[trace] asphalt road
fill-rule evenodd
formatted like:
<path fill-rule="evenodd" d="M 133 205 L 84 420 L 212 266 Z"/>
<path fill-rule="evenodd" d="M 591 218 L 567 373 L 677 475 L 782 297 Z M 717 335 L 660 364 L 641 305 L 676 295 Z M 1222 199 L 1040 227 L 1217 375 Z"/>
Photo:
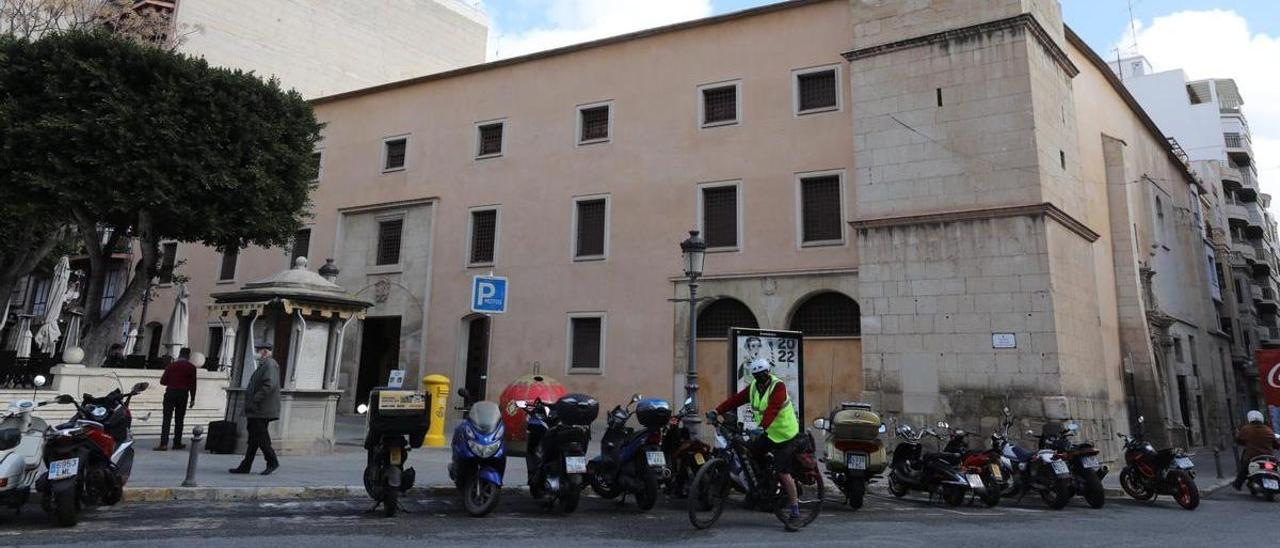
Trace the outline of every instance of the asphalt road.
<path fill-rule="evenodd" d="M 667 544 L 738 547 L 792 545 L 881 547 L 918 546 L 1036 546 L 1090 546 L 1161 547 L 1190 546 L 1273 547 L 1280 544 L 1276 524 L 1280 514 L 1280 503 L 1268 503 L 1225 489 L 1204 500 L 1198 511 L 1187 512 L 1166 498 L 1153 504 L 1112 497 L 1101 511 L 1090 509 L 1077 499 L 1066 510 L 1051 511 L 1032 498 L 991 509 L 968 505 L 954 510 L 935 505 L 914 494 L 900 500 L 881 495 L 869 495 L 866 507 L 856 512 L 832 501 L 813 525 L 797 533 L 785 533 L 773 515 L 730 508 L 712 530 L 698 532 L 690 526 L 681 500 L 661 501 L 655 510 L 642 514 L 631 504 L 620 507 L 614 502 L 585 497 L 577 514 L 560 516 L 525 496 L 507 495 L 493 516 L 478 519 L 466 517 L 458 502 L 448 498 L 409 498 L 406 505 L 412 513 L 389 518 L 365 512 L 372 504 L 362 499 L 302 502 L 135 503 L 89 511 L 77 528 L 55 529 L 36 507 L 27 507 L 22 515 L 0 514 L 0 546 L 254 546 L 324 548 L 377 546 L 395 540 L 450 546 L 538 546 L 575 547 Z"/>

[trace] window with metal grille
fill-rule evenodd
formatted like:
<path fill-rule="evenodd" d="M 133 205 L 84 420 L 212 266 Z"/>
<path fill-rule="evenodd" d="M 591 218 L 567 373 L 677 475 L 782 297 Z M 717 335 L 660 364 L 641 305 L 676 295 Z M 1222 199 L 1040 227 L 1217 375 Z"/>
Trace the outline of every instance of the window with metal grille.
<path fill-rule="evenodd" d="M 856 301 L 840 293 L 827 292 L 813 296 L 802 304 L 796 311 L 790 323 L 790 329 L 802 332 L 806 336 L 860 336 L 860 309 Z"/>
<path fill-rule="evenodd" d="M 838 174 L 801 178 L 801 192 L 802 240 L 805 243 L 838 241 L 843 239 L 840 179 Z"/>
<path fill-rule="evenodd" d="M 737 85 L 728 85 L 723 87 L 706 88 L 702 90 L 703 110 L 703 124 L 708 125 L 735 122 L 737 118 Z"/>
<path fill-rule="evenodd" d="M 482 157 L 500 155 L 502 152 L 504 124 L 500 122 L 480 125 L 478 129 L 479 135 L 479 143 L 478 156 Z"/>
<path fill-rule="evenodd" d="M 717 248 L 736 247 L 738 243 L 738 219 L 737 186 L 726 186 L 702 189 L 703 197 L 703 230 L 705 239 L 709 248 Z"/>
<path fill-rule="evenodd" d="M 607 201 L 603 198 L 583 200 L 577 202 L 577 217 L 575 254 L 576 258 L 605 256 L 605 244 L 607 216 Z"/>
<path fill-rule="evenodd" d="M 797 75 L 798 97 L 798 110 L 803 113 L 809 111 L 831 109 L 838 107 L 837 80 L 835 69 L 804 73 Z"/>
<path fill-rule="evenodd" d="M 399 138 L 385 141 L 384 171 L 403 169 L 405 165 L 407 143 L 407 139 L 403 138 Z"/>
<path fill-rule="evenodd" d="M 399 264 L 402 239 L 403 219 L 392 219 L 379 222 L 378 232 L 376 265 L 392 265 Z"/>
<path fill-rule="evenodd" d="M 607 105 L 592 107 L 580 109 L 580 142 L 584 143 L 588 142 L 605 140 L 609 138 L 609 106 Z"/>
<path fill-rule="evenodd" d="M 570 369 L 587 369 L 596 370 L 600 369 L 602 360 L 602 333 L 603 319 L 599 317 L 571 317 Z"/>
<path fill-rule="evenodd" d="M 159 273 L 158 277 L 160 284 L 169 284 L 173 282 L 174 272 L 176 265 L 176 252 L 178 243 L 166 243 L 161 245 L 162 256 L 160 260 Z"/>
<path fill-rule="evenodd" d="M 309 257 L 309 249 L 311 229 L 301 229 L 295 233 L 293 240 L 290 261 L 292 266 L 298 257 Z"/>
<path fill-rule="evenodd" d="M 746 305 L 740 301 L 730 298 L 721 298 L 706 306 L 697 316 L 697 338 L 704 339 L 722 339 L 727 338 L 728 330 L 733 327 L 742 328 L 758 328 L 758 324 L 754 315 Z"/>
<path fill-rule="evenodd" d="M 219 274 L 219 281 L 231 280 L 235 279 L 237 260 L 238 262 L 238 249 L 230 249 L 222 253 Z"/>
<path fill-rule="evenodd" d="M 494 262 L 496 237 L 497 210 L 472 211 L 472 220 L 470 259 L 470 264 L 485 264 Z"/>

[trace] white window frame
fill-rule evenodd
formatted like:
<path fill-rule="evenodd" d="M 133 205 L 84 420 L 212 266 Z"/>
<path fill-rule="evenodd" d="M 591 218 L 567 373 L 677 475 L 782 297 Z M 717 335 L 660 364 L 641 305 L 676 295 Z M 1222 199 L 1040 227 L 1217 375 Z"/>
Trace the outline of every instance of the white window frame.
<path fill-rule="evenodd" d="M 706 129 L 738 125 L 742 122 L 742 79 L 735 79 L 704 84 L 697 86 L 696 96 L 697 108 L 697 126 L 701 129 Z M 735 91 L 735 117 L 732 121 L 705 122 L 705 98 L 703 94 L 705 90 L 721 89 L 726 87 L 733 87 Z"/>
<path fill-rule="evenodd" d="M 495 266 L 500 253 L 500 241 L 502 217 L 501 204 L 491 204 L 469 208 L 467 212 L 467 231 L 465 241 L 463 264 L 468 268 L 486 268 Z M 493 260 L 488 262 L 472 262 L 472 242 L 474 231 L 474 213 L 491 210 L 495 212 L 493 252 Z"/>
<path fill-rule="evenodd" d="M 573 262 L 581 262 L 604 261 L 608 259 L 610 252 L 611 220 L 611 197 L 609 193 L 574 196 L 570 237 L 570 257 Z M 603 241 L 603 254 L 577 256 L 579 211 L 578 206 L 580 202 L 600 200 L 605 200 L 605 215 Z"/>
<path fill-rule="evenodd" d="M 409 164 L 409 160 L 410 156 L 409 152 L 410 134 L 409 133 L 384 137 L 381 141 L 381 150 L 379 167 L 380 173 L 386 174 L 406 171 Z M 399 140 L 405 140 L 405 155 L 404 162 L 400 167 L 390 168 L 387 167 L 388 152 L 388 143 Z"/>
<path fill-rule="evenodd" d="M 369 263 L 366 269 L 366 274 L 383 274 L 399 272 L 403 269 L 405 244 L 408 227 L 407 215 L 405 211 L 395 211 L 373 216 L 372 228 L 373 238 L 372 252 L 368 258 Z M 398 220 L 402 221 L 401 230 L 401 244 L 396 263 L 378 265 L 378 253 L 380 246 L 381 224 L 384 222 Z"/>
<path fill-rule="evenodd" d="M 846 177 L 844 168 L 818 171 L 800 172 L 795 174 L 795 218 L 796 240 L 798 248 L 841 246 L 848 244 L 848 223 Z M 804 242 L 803 223 L 804 219 L 803 198 L 803 181 L 806 179 L 836 175 L 838 179 L 840 202 L 840 217 L 841 237 L 837 240 L 827 240 L 808 242 Z"/>
<path fill-rule="evenodd" d="M 604 375 L 607 363 L 607 342 L 608 322 L 607 313 L 603 311 L 596 311 L 592 312 L 570 312 L 567 316 L 566 322 L 565 355 L 565 368 L 566 374 L 575 375 Z M 599 368 L 576 368 L 572 366 L 573 362 L 573 320 L 583 318 L 600 318 L 600 345 Z"/>
<path fill-rule="evenodd" d="M 842 66 L 837 63 L 792 70 L 791 78 L 792 96 L 792 109 L 794 116 L 798 117 L 813 114 L 832 112 L 839 112 L 843 110 L 843 95 Z M 836 93 L 836 105 L 832 107 L 824 107 L 800 111 L 800 91 L 799 86 L 800 76 L 820 72 L 832 71 L 834 70 Z"/>
<path fill-rule="evenodd" d="M 614 128 L 615 110 L 613 100 L 605 100 L 591 103 L 580 104 L 575 107 L 575 124 L 574 141 L 576 146 L 586 146 L 611 142 Z M 585 110 L 603 106 L 608 108 L 608 130 L 606 138 L 587 140 L 585 141 L 581 140 L 582 132 L 582 112 Z"/>
<path fill-rule="evenodd" d="M 220 252 L 215 275 L 215 284 L 234 284 L 238 277 L 241 264 L 239 252 L 243 250 L 236 250 L 236 260 L 233 269 L 232 277 L 227 279 L 222 278 L 222 265 L 225 260 L 226 252 Z"/>
<path fill-rule="evenodd" d="M 708 247 L 706 251 L 712 253 L 739 252 L 745 247 L 744 236 L 744 218 L 743 214 L 744 200 L 742 181 L 738 179 L 736 180 L 718 181 L 701 183 L 697 184 L 696 209 L 696 224 L 705 239 L 706 230 L 704 223 L 704 190 L 727 187 L 734 187 L 736 191 L 736 208 L 737 212 L 736 219 L 737 230 L 736 239 L 736 246 Z"/>
<path fill-rule="evenodd" d="M 482 160 L 502 157 L 506 151 L 507 133 L 506 129 L 507 123 L 507 118 L 500 118 L 475 122 L 473 152 L 474 150 L 474 160 Z M 481 140 L 481 128 L 484 126 L 494 125 L 499 123 L 502 127 L 502 135 L 499 153 L 480 154 Z"/>

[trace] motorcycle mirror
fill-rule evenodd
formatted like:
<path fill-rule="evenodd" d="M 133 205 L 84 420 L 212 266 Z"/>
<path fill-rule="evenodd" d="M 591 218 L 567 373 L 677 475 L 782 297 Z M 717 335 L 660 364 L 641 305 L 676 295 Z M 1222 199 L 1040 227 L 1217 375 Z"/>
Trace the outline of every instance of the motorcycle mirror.
<path fill-rule="evenodd" d="M 882 423 L 881 423 L 878 430 L 879 433 L 885 433 L 887 430 L 886 424 Z"/>
<path fill-rule="evenodd" d="M 818 418 L 813 420 L 813 426 L 815 429 L 822 430 L 826 430 L 826 420 L 822 418 Z"/>
<path fill-rule="evenodd" d="M 131 392 L 135 393 L 141 393 L 149 388 L 149 383 L 145 382 L 139 382 L 133 386 Z"/>
<path fill-rule="evenodd" d="M 1138 423 L 1141 424 L 1145 422 L 1145 417 L 1140 415 L 1137 420 Z"/>
<path fill-rule="evenodd" d="M 362 403 L 357 406 L 356 410 L 358 414 L 364 414 L 368 412 L 369 406 L 366 404 Z"/>
<path fill-rule="evenodd" d="M 635 403 L 639 402 L 642 398 L 640 394 L 636 393 L 631 398 L 631 403 Z"/>
<path fill-rule="evenodd" d="M 74 397 L 67 394 L 63 394 L 56 397 L 54 401 L 60 404 L 71 404 L 75 403 Z"/>
<path fill-rule="evenodd" d="M 463 398 L 464 400 L 469 399 L 469 393 L 464 386 L 463 388 L 459 388 L 457 391 L 457 395 Z"/>
<path fill-rule="evenodd" d="M 33 378 L 32 384 L 36 387 L 41 387 L 45 385 L 47 381 L 46 377 L 42 375 L 38 375 Z"/>

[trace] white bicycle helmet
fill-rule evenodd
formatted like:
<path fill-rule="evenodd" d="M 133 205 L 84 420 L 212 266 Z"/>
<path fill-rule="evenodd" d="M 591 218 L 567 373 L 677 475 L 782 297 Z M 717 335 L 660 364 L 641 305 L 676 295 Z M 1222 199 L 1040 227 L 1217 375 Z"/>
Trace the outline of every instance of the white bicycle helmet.
<path fill-rule="evenodd" d="M 1252 410 L 1247 412 L 1246 419 L 1248 423 L 1256 423 L 1260 424 L 1264 422 L 1264 416 L 1260 411 Z"/>
<path fill-rule="evenodd" d="M 771 368 L 771 364 L 765 359 L 759 358 L 752 361 L 748 366 L 749 372 L 753 375 L 769 371 Z"/>

